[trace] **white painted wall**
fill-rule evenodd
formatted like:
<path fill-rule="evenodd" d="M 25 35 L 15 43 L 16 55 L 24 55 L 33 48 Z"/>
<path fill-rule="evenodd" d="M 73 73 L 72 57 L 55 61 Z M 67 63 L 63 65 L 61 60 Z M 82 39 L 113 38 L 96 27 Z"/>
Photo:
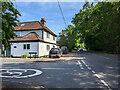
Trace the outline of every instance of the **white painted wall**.
<path fill-rule="evenodd" d="M 26 35 L 31 32 L 36 32 L 42 39 L 42 30 L 28 30 L 26 31 L 15 31 L 16 34 L 19 34 L 18 37 L 21 37 Z"/>
<path fill-rule="evenodd" d="M 36 32 L 42 39 L 42 30 L 28 30 L 26 31 L 15 31 L 15 32 L 18 36 L 19 37 L 25 36 L 27 34 L 31 32 Z M 43 31 L 43 40 L 47 42 L 55 43 L 56 45 L 56 36 L 54 41 L 53 39 L 53 35 L 49 33 L 50 37 L 49 35 L 49 38 L 47 38 L 47 32 L 45 31 Z"/>
<path fill-rule="evenodd" d="M 11 53 L 13 56 L 20 57 L 22 55 L 29 55 L 29 52 L 37 52 L 38 56 L 41 57 L 39 56 L 49 55 L 49 50 L 47 50 L 47 45 L 50 45 L 50 49 L 53 48 L 54 45 L 56 49 L 57 47 L 57 46 L 53 44 L 46 43 L 42 42 L 20 42 L 18 43 L 12 43 L 11 48 Z M 47 42 L 54 43 L 56 44 L 56 36 L 54 41 L 53 39 L 53 35 L 49 33 L 50 37 L 49 35 L 49 38 L 47 38 L 47 32 L 45 31 L 43 31 L 43 36 L 44 36 L 43 40 Z M 17 31 L 19 34 L 19 36 L 23 36 L 31 32 L 36 32 L 42 39 L 42 30 L 31 30 L 29 31 Z M 25 44 L 30 44 L 30 49 L 24 49 L 23 46 Z M 17 48 L 14 48 L 14 46 L 17 46 Z"/>
<path fill-rule="evenodd" d="M 20 57 L 22 55 L 29 55 L 29 52 L 35 52 L 39 53 L 39 42 L 21 42 L 19 43 L 11 43 L 11 54 L 16 57 Z M 30 44 L 30 49 L 24 49 L 23 46 L 25 44 Z M 17 46 L 17 48 L 14 48 L 14 46 Z"/>
<path fill-rule="evenodd" d="M 50 37 L 48 39 L 47 37 L 47 33 L 48 32 L 44 31 L 44 41 L 54 43 L 56 44 L 56 36 L 54 41 L 53 39 L 53 35 L 49 33 Z"/>
<path fill-rule="evenodd" d="M 50 49 L 53 48 L 54 45 L 56 49 L 57 47 L 57 46 L 52 44 L 41 42 L 39 42 L 39 56 L 49 55 L 49 51 L 51 50 L 47 50 L 47 45 L 50 45 Z"/>
<path fill-rule="evenodd" d="M 40 58 L 40 56 L 49 55 L 49 50 L 47 50 L 47 45 L 50 45 L 50 49 L 53 48 L 54 45 L 56 49 L 57 47 L 57 46 L 52 44 L 41 42 L 20 42 L 18 43 L 11 43 L 11 54 L 15 57 L 21 57 L 21 55 L 29 55 L 29 52 L 37 52 L 37 54 Z M 30 49 L 25 49 L 23 48 L 24 44 L 30 44 Z M 17 48 L 14 48 L 14 46 L 17 46 Z"/>

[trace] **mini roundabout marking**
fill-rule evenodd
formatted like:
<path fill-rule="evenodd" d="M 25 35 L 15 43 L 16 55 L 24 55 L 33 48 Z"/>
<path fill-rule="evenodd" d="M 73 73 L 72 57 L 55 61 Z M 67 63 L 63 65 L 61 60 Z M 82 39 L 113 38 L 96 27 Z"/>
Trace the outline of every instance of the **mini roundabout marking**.
<path fill-rule="evenodd" d="M 43 73 L 42 71 L 35 69 L 0 69 L 0 77 L 5 78 L 27 78 L 37 76 Z"/>

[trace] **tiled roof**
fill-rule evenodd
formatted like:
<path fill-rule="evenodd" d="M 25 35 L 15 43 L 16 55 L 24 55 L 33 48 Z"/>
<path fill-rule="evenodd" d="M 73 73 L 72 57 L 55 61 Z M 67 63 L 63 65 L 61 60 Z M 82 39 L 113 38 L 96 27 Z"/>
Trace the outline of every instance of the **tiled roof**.
<path fill-rule="evenodd" d="M 51 31 L 51 30 L 46 27 L 47 26 L 42 25 L 42 23 L 38 21 L 33 21 L 31 22 L 27 22 L 17 23 L 17 25 L 18 26 L 14 27 L 15 31 L 21 31 L 34 30 L 42 30 L 42 29 L 50 33 L 55 36 L 58 36 Z"/>
<path fill-rule="evenodd" d="M 10 39 L 9 41 L 43 41 L 43 39 L 38 36 L 39 35 L 34 32 L 32 32 L 22 37 L 14 37 L 14 39 Z"/>

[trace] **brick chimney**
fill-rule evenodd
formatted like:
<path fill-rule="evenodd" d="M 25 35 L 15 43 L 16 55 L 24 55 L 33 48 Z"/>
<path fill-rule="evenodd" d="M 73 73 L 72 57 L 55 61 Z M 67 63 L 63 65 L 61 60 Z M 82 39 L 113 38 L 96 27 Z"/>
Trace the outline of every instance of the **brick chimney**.
<path fill-rule="evenodd" d="M 46 22 L 44 18 L 41 18 L 41 22 L 43 26 L 46 26 Z"/>

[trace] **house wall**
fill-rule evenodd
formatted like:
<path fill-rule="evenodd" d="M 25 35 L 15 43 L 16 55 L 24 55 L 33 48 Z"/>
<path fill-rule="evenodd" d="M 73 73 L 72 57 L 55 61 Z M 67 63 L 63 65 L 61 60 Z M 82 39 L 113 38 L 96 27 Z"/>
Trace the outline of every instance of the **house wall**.
<path fill-rule="evenodd" d="M 38 55 L 39 51 L 39 42 L 21 42 L 17 43 L 11 43 L 11 54 L 16 57 L 20 57 L 22 55 L 29 55 L 29 52 L 37 52 Z M 23 46 L 25 44 L 30 44 L 30 49 L 24 49 Z M 17 46 L 17 48 L 14 48 L 14 46 Z"/>
<path fill-rule="evenodd" d="M 21 37 L 26 35 L 31 32 L 36 32 L 42 39 L 42 30 L 28 30 L 26 31 L 15 31 L 16 34 L 18 34 L 18 37 Z"/>
<path fill-rule="evenodd" d="M 29 31 L 15 31 L 15 32 L 18 36 L 19 37 L 25 36 L 27 34 L 31 32 L 36 32 L 42 39 L 42 30 L 29 30 L 31 31 L 27 30 Z M 56 36 L 54 41 L 53 39 L 53 35 L 49 33 L 49 38 L 47 38 L 47 32 L 45 31 L 43 31 L 43 40 L 47 42 L 55 43 L 56 45 Z"/>
<path fill-rule="evenodd" d="M 51 50 L 51 48 L 53 48 L 54 45 L 56 49 L 57 47 L 57 46 L 53 44 L 46 43 L 42 42 L 39 42 L 39 56 L 49 55 L 49 51 Z M 50 47 L 50 49 L 48 51 L 47 49 L 47 45 L 51 46 Z"/>
<path fill-rule="evenodd" d="M 41 42 L 20 42 L 18 43 L 11 43 L 11 55 L 13 55 L 15 57 L 21 57 L 21 55 L 29 55 L 29 52 L 37 52 L 37 54 L 40 58 L 40 56 L 49 55 L 49 51 L 51 48 L 53 48 L 54 45 L 56 49 L 57 47 L 57 46 L 53 44 Z M 30 49 L 24 49 L 24 44 L 30 44 Z M 47 49 L 47 45 L 51 46 L 50 47 L 50 48 L 48 51 Z M 17 48 L 14 48 L 15 45 Z"/>
<path fill-rule="evenodd" d="M 56 44 L 56 36 L 54 41 L 53 39 L 53 35 L 49 33 L 50 37 L 48 39 L 47 37 L 47 33 L 48 32 L 44 31 L 44 41 L 54 43 Z"/>

